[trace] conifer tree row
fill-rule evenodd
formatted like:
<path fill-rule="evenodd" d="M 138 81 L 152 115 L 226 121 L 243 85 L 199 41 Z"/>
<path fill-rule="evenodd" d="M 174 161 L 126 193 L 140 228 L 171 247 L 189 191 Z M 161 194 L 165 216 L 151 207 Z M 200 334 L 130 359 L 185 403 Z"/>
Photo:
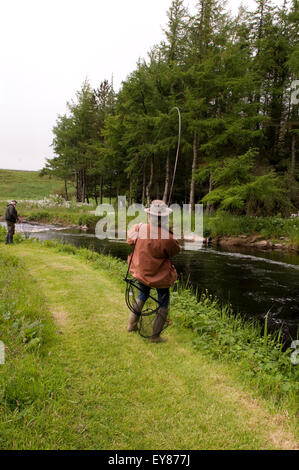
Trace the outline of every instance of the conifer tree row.
<path fill-rule="evenodd" d="M 92 199 L 102 203 L 103 196 L 110 199 L 125 193 L 129 200 L 149 204 L 152 198 L 168 200 L 177 142 L 177 115 L 169 111 L 176 105 L 182 113 L 182 133 L 181 148 L 172 201 L 180 203 L 204 203 L 207 211 L 224 210 L 239 214 L 258 215 L 287 214 L 299 208 L 298 135 L 299 131 L 298 100 L 295 89 L 299 81 L 298 0 L 285 1 L 279 8 L 269 0 L 256 0 L 256 8 L 252 12 L 242 6 L 235 18 L 225 11 L 223 0 L 200 0 L 192 16 L 182 0 L 173 0 L 168 11 L 168 20 L 163 42 L 152 47 L 146 59 L 139 60 L 135 69 L 123 83 L 119 91 L 115 93 L 112 85 L 106 80 L 94 91 L 86 80 L 74 101 L 67 104 L 67 114 L 58 117 L 54 132 L 53 146 L 56 157 L 48 160 L 43 172 L 52 171 L 65 182 L 65 194 L 68 198 L 67 182 L 75 181 L 77 202 L 83 202 Z"/>

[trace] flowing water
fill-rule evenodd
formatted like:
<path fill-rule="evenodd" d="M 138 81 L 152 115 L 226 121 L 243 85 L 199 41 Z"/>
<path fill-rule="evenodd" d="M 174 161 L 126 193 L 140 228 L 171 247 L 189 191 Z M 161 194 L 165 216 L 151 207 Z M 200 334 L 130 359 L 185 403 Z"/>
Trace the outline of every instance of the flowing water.
<path fill-rule="evenodd" d="M 223 304 L 231 304 L 235 312 L 239 312 L 250 317 L 254 316 L 263 320 L 268 312 L 269 327 L 276 328 L 282 326 L 286 335 L 295 337 L 299 323 L 299 255 L 294 253 L 286 252 L 251 250 L 237 248 L 228 250 L 211 248 L 205 248 L 197 250 L 195 245 L 187 244 L 185 248 L 173 261 L 179 274 L 185 279 L 189 279 L 193 287 L 200 292 L 208 290 L 210 294 L 216 295 Z M 78 247 L 87 247 L 99 252 L 107 253 L 125 260 L 131 249 L 124 241 L 114 240 L 101 240 L 96 238 L 94 234 L 76 229 L 59 229 L 49 226 L 32 226 L 24 223 L 20 229 L 31 237 L 36 237 L 41 240 L 59 240 L 65 243 L 70 243 Z"/>

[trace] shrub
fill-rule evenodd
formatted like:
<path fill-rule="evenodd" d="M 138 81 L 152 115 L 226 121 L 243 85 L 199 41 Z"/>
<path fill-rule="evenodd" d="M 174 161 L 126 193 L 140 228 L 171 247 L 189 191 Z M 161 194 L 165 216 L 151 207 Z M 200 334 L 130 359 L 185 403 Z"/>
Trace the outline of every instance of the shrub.
<path fill-rule="evenodd" d="M 283 218 L 280 216 L 264 217 L 234 216 L 228 213 L 218 213 L 213 217 L 204 216 L 204 231 L 210 231 L 212 237 L 231 236 L 235 236 L 241 234 L 249 235 L 252 234 L 259 234 L 266 238 L 276 238 L 285 237 L 295 241 L 296 235 L 298 238 L 299 228 L 299 218 Z"/>
<path fill-rule="evenodd" d="M 85 214 L 84 214 L 80 216 L 78 220 L 78 225 L 82 226 L 86 226 L 89 228 L 95 228 L 95 227 L 97 223 L 100 219 L 101 218 L 93 215 Z"/>
<path fill-rule="evenodd" d="M 204 183 L 210 176 L 210 172 L 213 176 L 213 189 L 201 199 L 204 204 L 208 203 L 213 205 L 221 211 L 227 211 L 239 215 L 243 214 L 264 216 L 274 214 L 279 211 L 288 216 L 293 209 L 288 188 L 285 181 L 272 170 L 263 175 L 258 175 L 254 174 L 254 161 L 257 156 L 257 149 L 250 149 L 245 154 L 222 160 L 218 163 L 211 164 L 197 170 L 195 178 L 200 183 Z"/>

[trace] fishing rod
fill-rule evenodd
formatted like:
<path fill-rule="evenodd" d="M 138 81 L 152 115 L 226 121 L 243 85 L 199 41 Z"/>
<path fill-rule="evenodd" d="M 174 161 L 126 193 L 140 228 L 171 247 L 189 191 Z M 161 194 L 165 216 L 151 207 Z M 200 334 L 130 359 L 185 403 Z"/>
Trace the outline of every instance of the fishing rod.
<path fill-rule="evenodd" d="M 178 139 L 176 155 L 172 181 L 171 187 L 169 195 L 168 203 L 167 205 L 169 206 L 171 202 L 171 200 L 174 184 L 176 174 L 177 166 L 179 155 L 181 139 L 181 132 L 182 124 L 181 115 L 180 111 L 178 107 L 175 107 L 170 110 L 171 113 L 174 109 L 175 110 L 177 111 L 179 120 L 178 125 Z"/>

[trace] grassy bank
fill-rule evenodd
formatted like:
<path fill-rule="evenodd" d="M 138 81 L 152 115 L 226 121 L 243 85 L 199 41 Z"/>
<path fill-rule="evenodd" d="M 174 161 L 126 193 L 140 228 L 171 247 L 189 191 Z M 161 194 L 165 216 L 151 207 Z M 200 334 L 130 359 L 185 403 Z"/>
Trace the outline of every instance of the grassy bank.
<path fill-rule="evenodd" d="M 240 315 L 236 315 L 226 306 L 220 306 L 217 300 L 212 298 L 208 293 L 202 295 L 199 300 L 188 288 L 178 285 L 178 290 L 172 294 L 175 307 L 173 313 L 175 325 L 189 329 L 193 332 L 193 345 L 195 349 L 216 359 L 223 361 L 230 361 L 238 365 L 240 376 L 258 390 L 261 395 L 274 403 L 293 410 L 295 416 L 299 411 L 299 367 L 294 366 L 290 359 L 293 349 L 284 349 L 280 336 L 280 332 L 269 334 L 267 330 L 267 321 L 263 328 L 257 321 L 245 319 Z"/>
<path fill-rule="evenodd" d="M 87 226 L 90 228 L 94 228 L 99 218 L 90 213 L 95 209 L 95 206 L 91 204 L 78 204 L 74 202 L 65 202 L 62 198 L 55 196 L 38 201 L 22 201 L 18 203 L 17 208 L 18 212 L 21 217 L 22 221 L 27 221 L 33 223 L 58 225 L 67 226 Z M 4 216 L 7 204 L 6 200 L 5 201 L 0 202 L 0 213 Z"/>
<path fill-rule="evenodd" d="M 49 196 L 51 194 L 63 194 L 64 186 L 62 181 L 53 177 L 46 176 L 40 177 L 38 171 L 5 170 L 1 169 L 0 172 L 0 199 L 18 199 L 22 200 L 27 199 L 42 199 Z"/>
<path fill-rule="evenodd" d="M 36 280 L 29 276 L 24 265 L 16 259 L 17 258 L 8 252 L 0 255 L 0 338 L 5 345 L 5 364 L 0 366 L 0 449 L 15 448 L 17 443 L 26 438 L 26 427 L 24 423 L 28 424 L 38 417 L 41 412 L 59 397 L 65 386 L 65 379 L 62 367 L 58 368 L 48 359 L 51 349 L 58 341 L 57 333 L 50 313 L 47 308 L 44 297 L 39 291 Z"/>
<path fill-rule="evenodd" d="M 126 333 L 127 310 L 124 304 L 122 279 L 126 264 L 113 258 L 82 249 L 50 242 L 40 243 L 27 241 L 14 246 L 0 246 L 1 262 L 1 326 L 5 324 L 6 332 L 1 338 L 7 346 L 7 363 L 1 367 L 0 436 L 1 448 L 142 449 L 146 448 L 175 449 L 273 449 L 298 447 L 297 395 L 298 373 L 296 367 L 290 367 L 289 353 L 283 353 L 270 336 L 261 337 L 256 326 L 235 321 L 211 299 L 203 297 L 199 304 L 189 290 L 173 292 L 171 313 L 176 326 L 167 331 L 168 343 L 160 345 L 151 344 L 136 335 Z"/>
<path fill-rule="evenodd" d="M 92 207 L 86 206 L 76 207 L 72 206 L 68 209 L 64 208 L 46 208 L 48 209 L 33 208 L 26 210 L 21 213 L 22 209 L 20 206 L 20 212 L 25 220 L 32 223 L 60 225 L 63 226 L 85 226 L 89 228 L 95 228 L 97 221 L 100 219 L 89 213 L 92 209 Z"/>
<path fill-rule="evenodd" d="M 87 204 L 78 204 L 74 201 L 67 202 L 61 196 L 53 194 L 58 192 L 58 181 L 47 177 L 40 177 L 37 172 L 21 172 L 5 170 L 0 170 L 0 214 L 3 218 L 8 200 L 12 198 L 21 199 L 17 209 L 23 220 L 37 223 L 54 224 L 65 226 L 85 226 L 94 229 L 99 218 L 93 214 L 96 208 L 95 203 Z M 294 249 L 299 250 L 299 218 L 283 218 L 279 216 L 267 217 L 259 217 L 237 216 L 227 213 L 219 213 L 212 216 L 204 215 L 204 238 L 211 237 L 214 242 L 224 237 L 236 237 L 240 236 L 257 237 Z M 103 203 L 109 203 L 107 197 Z M 129 217 L 130 222 L 133 217 Z"/>
<path fill-rule="evenodd" d="M 204 216 L 204 236 L 209 236 L 213 239 L 224 237 L 233 237 L 241 235 L 252 236 L 260 236 L 261 238 L 275 242 L 282 242 L 291 247 L 299 249 L 299 218 L 283 218 L 278 216 L 268 217 L 260 217 L 234 216 L 230 214 L 220 214 L 213 216 Z"/>

